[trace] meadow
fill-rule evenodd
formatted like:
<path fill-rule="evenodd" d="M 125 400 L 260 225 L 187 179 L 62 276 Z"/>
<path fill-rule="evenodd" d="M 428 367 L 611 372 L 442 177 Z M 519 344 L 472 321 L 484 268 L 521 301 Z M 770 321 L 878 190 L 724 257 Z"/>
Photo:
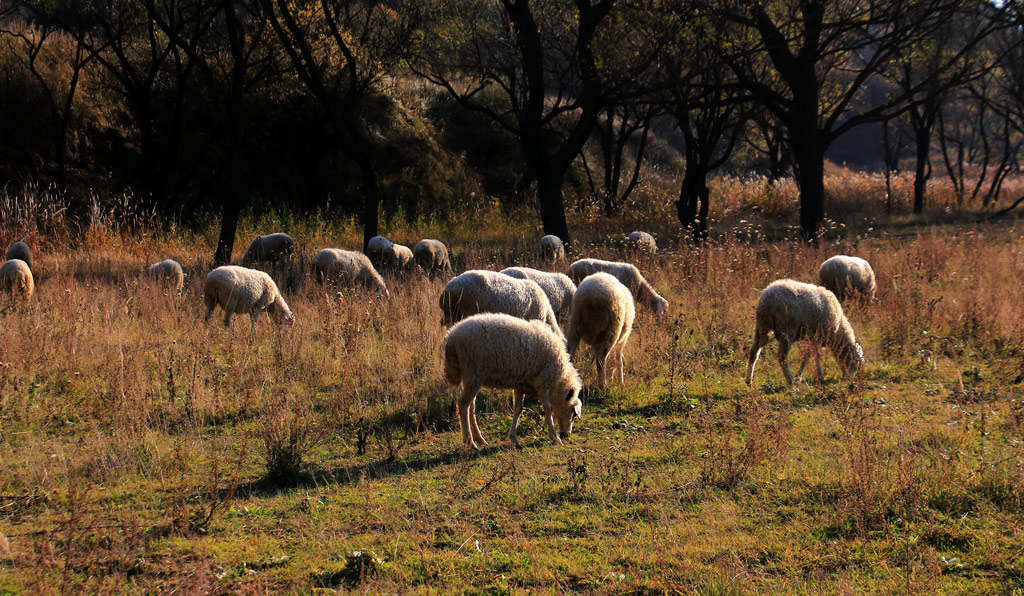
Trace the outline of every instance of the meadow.
<path fill-rule="evenodd" d="M 216 234 L 173 230 L 100 211 L 75 234 L 35 227 L 37 293 L 31 304 L 0 313 L 0 590 L 4 593 L 328 593 L 887 594 L 1024 593 L 1024 223 L 950 224 L 952 209 L 938 209 L 930 225 L 857 216 L 854 204 L 817 244 L 800 243 L 797 230 L 764 223 L 793 208 L 790 194 L 752 211 L 742 198 L 716 205 L 715 238 L 703 248 L 684 244 L 666 202 L 636 203 L 626 218 L 573 215 L 574 255 L 632 260 L 672 306 L 663 318 L 641 308 L 626 353 L 626 382 L 585 394 L 583 416 L 564 447 L 550 445 L 535 403 L 528 399 L 517 452 L 507 444 L 510 392 L 485 389 L 478 400 L 481 427 L 490 444 L 476 454 L 463 451 L 454 414 L 455 389 L 447 387 L 440 372 L 440 278 L 389 278 L 390 302 L 367 291 L 319 287 L 308 278 L 308 256 L 325 245 L 357 249 L 361 236 L 352 222 L 275 217 L 248 219 L 235 247 L 236 260 L 256 232 L 288 231 L 304 249 L 291 268 L 274 272 L 297 319 L 292 328 L 276 328 L 264 316 L 251 343 L 244 315 L 225 330 L 218 315 L 205 325 L 201 290 Z M 842 379 L 832 357 L 823 358 L 826 380 L 786 388 L 771 345 L 759 364 L 753 389 L 742 383 L 758 291 L 777 277 L 814 281 L 821 261 L 839 252 L 868 258 L 879 276 L 878 303 L 845 308 L 869 360 L 856 378 Z M 444 222 L 394 223 L 387 235 L 400 243 L 436 236 L 448 242 L 457 270 L 538 264 L 535 218 L 488 208 Z M 145 267 L 170 256 L 187 268 L 186 290 L 178 296 L 144 278 Z M 628 253 L 621 238 L 636 227 L 653 231 L 662 248 L 655 256 Z M 588 385 L 597 375 L 585 349 L 576 362 Z M 743 183 L 724 179 L 715 192 L 726 196 Z"/>

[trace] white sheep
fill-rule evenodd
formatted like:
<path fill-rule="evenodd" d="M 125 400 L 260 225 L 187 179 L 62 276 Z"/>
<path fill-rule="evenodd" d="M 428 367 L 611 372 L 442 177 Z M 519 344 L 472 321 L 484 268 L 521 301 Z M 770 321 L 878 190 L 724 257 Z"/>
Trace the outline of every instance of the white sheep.
<path fill-rule="evenodd" d="M 844 255 L 838 255 L 830 258 L 823 263 L 819 270 L 820 285 L 832 291 L 841 303 L 850 297 L 858 296 L 870 302 L 874 300 L 876 291 L 876 281 L 874 272 L 869 262 L 861 258 Z"/>
<path fill-rule="evenodd" d="M 554 235 L 545 235 L 540 241 L 541 259 L 546 262 L 558 262 L 565 261 L 565 251 L 563 243 L 559 237 Z"/>
<path fill-rule="evenodd" d="M 326 248 L 319 251 L 313 258 L 311 266 L 312 273 L 319 283 L 324 283 L 330 280 L 345 286 L 359 284 L 375 291 L 377 295 L 389 298 L 390 294 L 383 279 L 375 269 L 367 256 L 358 252 L 332 248 Z"/>
<path fill-rule="evenodd" d="M 536 282 L 510 277 L 497 272 L 481 270 L 471 270 L 459 275 L 448 282 L 440 295 L 439 304 L 443 314 L 442 325 L 447 327 L 467 317 L 481 313 L 502 313 L 528 320 L 539 320 L 547 324 L 555 334 L 564 339 L 546 294 Z"/>
<path fill-rule="evenodd" d="M 411 269 L 413 264 L 413 251 L 405 245 L 391 243 L 380 251 L 380 265 L 376 265 L 379 269 L 394 273 L 398 273 L 407 271 Z"/>
<path fill-rule="evenodd" d="M 368 242 L 364 252 L 376 269 L 382 268 L 384 261 L 384 253 L 390 250 L 393 244 L 390 240 L 385 237 L 377 235 L 371 238 Z"/>
<path fill-rule="evenodd" d="M 147 272 L 151 278 L 163 280 L 172 285 L 178 293 L 182 290 L 184 282 L 184 273 L 180 264 L 176 261 L 172 259 L 167 259 L 152 265 Z"/>
<path fill-rule="evenodd" d="M 594 347 L 598 373 L 598 386 L 603 387 L 605 383 L 605 361 L 607 356 L 617 349 L 619 364 L 619 381 L 624 384 L 624 348 L 630 334 L 635 316 L 635 310 L 633 298 L 628 289 L 614 277 L 606 273 L 599 272 L 584 279 L 578 287 L 573 300 L 571 317 L 567 334 L 568 356 L 572 359 L 581 340 Z"/>
<path fill-rule="evenodd" d="M 828 346 L 845 376 L 854 375 L 864 360 L 862 347 L 857 343 L 853 329 L 846 317 L 838 300 L 832 292 L 822 287 L 782 278 L 770 284 L 761 293 L 756 306 L 756 322 L 752 346 L 749 351 L 746 381 L 748 386 L 752 385 L 755 365 L 762 349 L 769 341 L 768 333 L 772 331 L 779 345 L 779 362 L 788 385 L 793 386 L 794 382 L 789 365 L 788 355 L 792 344 L 805 339 L 813 345 L 812 349 L 805 353 L 804 362 L 813 354 L 818 364 L 818 376 L 821 377 L 819 346 Z M 803 364 L 798 375 L 803 371 Z"/>
<path fill-rule="evenodd" d="M 249 245 L 242 258 L 242 264 L 246 266 L 255 263 L 281 263 L 290 257 L 295 251 L 295 241 L 288 235 L 284 233 L 274 233 L 264 236 L 257 236 Z"/>
<path fill-rule="evenodd" d="M 645 305 L 658 314 L 664 314 L 669 306 L 668 301 L 658 294 L 646 280 L 636 267 L 630 263 L 605 261 L 596 259 L 582 259 L 575 262 L 570 266 L 568 275 L 575 283 L 580 284 L 587 276 L 599 272 L 609 273 L 630 289 L 637 301 Z"/>
<path fill-rule="evenodd" d="M 20 259 L 12 259 L 5 262 L 0 267 L 0 291 L 10 294 L 12 302 L 20 296 L 26 302 L 30 299 L 34 291 L 34 277 L 28 264 L 24 261 Z"/>
<path fill-rule="evenodd" d="M 432 277 L 437 273 L 450 274 L 453 272 L 449 256 L 449 252 L 443 242 L 435 239 L 423 239 L 416 244 L 412 250 L 416 264 L 422 268 L 424 272 Z"/>
<path fill-rule="evenodd" d="M 15 241 L 7 250 L 5 256 L 5 260 L 12 260 L 17 259 L 26 263 L 31 269 L 32 265 L 32 258 L 31 251 L 27 243 L 20 241 Z"/>
<path fill-rule="evenodd" d="M 558 320 L 563 321 L 567 320 L 571 311 L 573 299 L 577 287 L 566 274 L 547 272 L 525 267 L 509 267 L 499 273 L 518 279 L 528 279 L 538 284 L 545 293 Z"/>
<path fill-rule="evenodd" d="M 205 319 L 208 323 L 217 304 L 225 311 L 224 325 L 230 327 L 232 314 L 249 313 L 251 321 L 250 339 L 254 336 L 257 319 L 262 312 L 266 311 L 270 317 L 280 323 L 294 324 L 294 316 L 271 277 L 265 272 L 237 266 L 223 266 L 215 269 L 207 275 L 204 286 L 204 302 L 207 309 Z"/>
<path fill-rule="evenodd" d="M 650 234 L 643 231 L 632 231 L 627 238 L 627 244 L 631 249 L 647 252 L 653 254 L 657 252 L 657 246 L 654 237 Z"/>
<path fill-rule="evenodd" d="M 463 390 L 457 402 L 457 407 L 464 445 L 472 450 L 486 443 L 480 432 L 475 415 L 475 398 L 482 387 L 514 390 L 514 413 L 508 437 L 514 446 L 518 447 L 517 427 L 526 393 L 534 396 L 542 404 L 551 441 L 561 445 L 560 435 L 566 438 L 572 431 L 574 419 L 582 416 L 582 403 L 578 395 L 583 385 L 579 375 L 571 363 L 561 338 L 540 321 L 527 321 L 505 314 L 482 314 L 467 318 L 450 329 L 443 340 L 444 377 L 452 385 L 463 384 Z M 557 432 L 553 418 L 558 422 Z"/>

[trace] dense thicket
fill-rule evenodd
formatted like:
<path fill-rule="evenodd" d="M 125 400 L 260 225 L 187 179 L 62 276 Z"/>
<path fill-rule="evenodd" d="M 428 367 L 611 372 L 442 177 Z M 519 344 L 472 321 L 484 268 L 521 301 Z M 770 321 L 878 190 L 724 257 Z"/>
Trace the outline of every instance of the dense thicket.
<path fill-rule="evenodd" d="M 710 196 L 707 179 L 717 169 L 760 170 L 774 180 L 791 174 L 800 187 L 800 225 L 810 238 L 825 219 L 824 164 L 828 150 L 857 127 L 885 125 L 881 141 L 852 150 L 856 159 L 899 167 L 905 154 L 915 170 L 914 211 L 924 210 L 929 176 L 938 168 L 953 180 L 959 197 L 986 207 L 997 203 L 1003 181 L 1017 169 L 1023 128 L 1021 36 L 1018 4 L 963 0 L 802 0 L 798 2 L 612 2 L 607 0 L 389 1 L 301 0 L 20 0 L 0 3 L 0 178 L 11 184 L 29 179 L 66 187 L 74 209 L 84 208 L 90 197 L 128 190 L 137 201 L 189 224 L 207 213 L 223 222 L 215 261 L 230 257 L 238 216 L 247 209 L 283 208 L 301 215 L 319 209 L 360 219 L 367 239 L 378 232 L 379 216 L 446 214 L 492 196 L 507 204 L 534 203 L 545 231 L 569 239 L 564 191 L 568 183 L 608 214 L 620 212 L 635 187 L 654 137 L 680 152 L 678 217 L 697 242 L 706 237 Z"/>

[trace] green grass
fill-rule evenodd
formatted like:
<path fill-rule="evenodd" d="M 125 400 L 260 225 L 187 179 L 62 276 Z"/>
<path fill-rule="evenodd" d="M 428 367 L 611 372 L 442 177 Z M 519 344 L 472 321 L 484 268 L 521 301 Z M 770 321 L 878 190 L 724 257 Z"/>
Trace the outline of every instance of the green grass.
<path fill-rule="evenodd" d="M 641 310 L 627 349 L 626 382 L 585 396 L 584 417 L 564 447 L 551 446 L 534 402 L 520 424 L 521 451 L 507 445 L 509 392 L 483 390 L 478 411 L 488 446 L 473 455 L 462 451 L 451 390 L 440 375 L 439 279 L 389 280 L 393 299 L 383 304 L 361 290 L 325 291 L 298 274 L 285 296 L 298 317 L 293 328 L 278 331 L 264 318 L 251 345 L 245 316 L 228 332 L 216 321 L 203 325 L 200 290 L 210 243 L 95 235 L 81 247 L 40 251 L 34 303 L 0 315 L 0 588 L 13 592 L 278 592 L 728 594 L 767 593 L 1012 593 L 1024 590 L 1024 383 L 1023 227 L 937 228 L 908 236 L 850 239 L 820 245 L 724 241 L 700 251 L 675 245 L 667 230 L 655 229 L 664 250 L 637 263 L 673 306 L 663 319 Z M 879 273 L 880 302 L 846 309 L 870 360 L 858 378 L 843 380 L 827 356 L 824 381 L 786 389 L 771 346 L 759 364 L 753 390 L 742 384 L 758 289 L 779 276 L 813 281 L 819 262 L 840 251 L 867 257 Z M 535 262 L 533 227 L 492 217 L 486 230 L 455 229 L 448 240 L 463 267 Z M 140 275 L 155 257 L 178 257 L 190 274 L 183 296 L 170 296 Z M 359 235 L 349 227 L 326 232 L 311 226 L 295 234 L 309 251 L 327 245 L 354 247 Z M 587 256 L 623 257 L 622 249 L 597 226 L 578 240 Z M 302 462 L 268 472 L 267 445 L 291 447 Z M 597 375 L 585 349 L 577 363 L 588 384 Z"/>

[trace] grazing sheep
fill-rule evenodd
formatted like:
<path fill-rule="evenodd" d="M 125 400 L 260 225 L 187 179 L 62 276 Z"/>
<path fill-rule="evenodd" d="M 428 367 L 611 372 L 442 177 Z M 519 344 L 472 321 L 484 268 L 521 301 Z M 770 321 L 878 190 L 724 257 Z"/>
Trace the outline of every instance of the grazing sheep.
<path fill-rule="evenodd" d="M 6 252 L 5 257 L 6 260 L 12 260 L 17 259 L 23 261 L 31 268 L 32 266 L 32 260 L 31 251 L 27 243 L 20 241 L 18 241 L 11 244 L 11 245 Z"/>
<path fill-rule="evenodd" d="M 863 349 L 857 342 L 852 328 L 834 294 L 825 288 L 788 279 L 782 279 L 772 283 L 761 292 L 756 307 L 756 323 L 753 342 L 749 352 L 746 382 L 748 386 L 752 385 L 754 368 L 763 346 L 767 344 L 769 331 L 773 332 L 779 344 L 779 362 L 787 382 L 791 387 L 795 383 L 789 367 L 788 354 L 792 344 L 805 339 L 813 344 L 813 349 L 805 354 L 804 365 L 812 353 L 818 362 L 818 374 L 821 378 L 819 346 L 824 345 L 830 349 L 845 376 L 853 375 L 864 361 Z"/>
<path fill-rule="evenodd" d="M 669 303 L 654 290 L 635 266 L 629 263 L 604 261 L 596 259 L 582 259 L 575 262 L 570 266 L 568 275 L 575 283 L 580 284 L 583 279 L 592 274 L 599 272 L 609 273 L 630 289 L 637 301 L 643 303 L 658 314 L 664 314 L 668 307 Z"/>
<path fill-rule="evenodd" d="M 614 277 L 606 273 L 600 272 L 585 278 L 578 287 L 572 302 L 572 313 L 567 335 L 568 354 L 572 360 L 581 339 L 586 343 L 596 347 L 595 356 L 598 372 L 598 386 L 603 387 L 605 383 L 605 359 L 613 351 L 618 348 L 620 383 L 624 383 L 624 348 L 630 334 L 635 316 L 635 310 L 633 298 L 628 289 Z"/>
<path fill-rule="evenodd" d="M 540 239 L 541 259 L 546 262 L 556 262 L 565 261 L 566 257 L 563 243 L 559 237 L 554 235 L 546 235 Z"/>
<path fill-rule="evenodd" d="M 393 243 L 383 251 L 381 259 L 382 263 L 379 268 L 393 273 L 398 273 L 411 270 L 413 263 L 413 254 L 411 249 L 405 246 Z"/>
<path fill-rule="evenodd" d="M 0 291 L 10 294 L 12 301 L 20 295 L 26 303 L 31 297 L 34 291 L 34 280 L 33 275 L 29 266 L 26 262 L 20 259 L 12 259 L 5 262 L 0 267 Z"/>
<path fill-rule="evenodd" d="M 463 319 L 476 314 L 488 312 L 495 313 L 503 313 L 527 320 L 535 319 L 546 323 L 556 335 L 565 340 L 546 295 L 537 283 L 530 280 L 518 279 L 494 271 L 470 270 L 454 278 L 447 283 L 440 296 L 439 303 L 443 314 L 442 325 L 448 327 Z"/>
<path fill-rule="evenodd" d="M 448 274 L 452 274 L 453 270 L 451 264 L 448 251 L 444 244 L 440 241 L 435 239 L 425 239 L 418 242 L 412 249 L 416 264 L 420 266 L 425 272 L 432 277 L 437 273 Z"/>
<path fill-rule="evenodd" d="M 823 263 L 819 270 L 819 276 L 820 284 L 834 293 L 841 303 L 849 297 L 858 296 L 870 302 L 875 300 L 876 286 L 875 275 L 871 266 L 867 261 L 861 258 L 843 255 L 838 255 L 830 258 Z"/>
<path fill-rule="evenodd" d="M 649 233 L 641 231 L 632 231 L 627 238 L 627 245 L 631 248 L 653 254 L 657 252 L 657 247 L 654 237 Z"/>
<path fill-rule="evenodd" d="M 204 302 L 207 308 L 205 319 L 208 323 L 213 313 L 215 306 L 219 305 L 225 312 L 224 325 L 230 327 L 232 314 L 248 313 L 251 320 L 250 339 L 254 336 L 257 319 L 264 310 L 278 323 L 294 324 L 294 316 L 281 295 L 273 279 L 265 272 L 237 266 L 221 266 L 208 273 L 204 286 Z"/>
<path fill-rule="evenodd" d="M 153 265 L 149 268 L 148 273 L 151 278 L 163 280 L 174 286 L 175 290 L 181 292 L 184 282 L 184 274 L 181 265 L 176 261 L 172 259 L 167 259 Z"/>
<path fill-rule="evenodd" d="M 264 236 L 257 236 L 249 245 L 242 258 L 242 264 L 246 266 L 255 263 L 269 263 L 278 264 L 290 257 L 295 251 L 295 242 L 289 235 L 282 233 L 275 233 Z"/>
<path fill-rule="evenodd" d="M 383 280 L 366 255 L 358 252 L 332 248 L 326 248 L 319 251 L 313 258 L 311 268 L 312 273 L 319 283 L 324 283 L 330 280 L 345 286 L 359 284 L 375 291 L 378 296 L 382 295 L 389 299 L 390 294 Z"/>
<path fill-rule="evenodd" d="M 540 321 L 527 321 L 505 314 L 482 314 L 467 318 L 450 329 L 443 340 L 444 377 L 452 385 L 463 384 L 463 390 L 457 404 L 463 442 L 467 448 L 474 449 L 486 443 L 480 432 L 475 415 L 475 399 L 482 386 L 515 390 L 514 413 L 508 437 L 514 446 L 518 447 L 517 427 L 526 393 L 534 396 L 543 407 L 551 442 L 561 444 L 559 436 L 566 437 L 571 433 L 574 419 L 581 417 L 582 404 L 579 398 L 582 382 L 578 373 L 571 363 L 561 338 Z M 559 423 L 557 433 L 553 418 Z"/>
<path fill-rule="evenodd" d="M 573 299 L 577 287 L 567 275 L 559 273 L 552 273 L 524 267 L 510 267 L 501 271 L 502 274 L 518 279 L 528 279 L 538 284 L 545 293 L 558 320 L 563 321 L 567 320 L 571 311 Z"/>
<path fill-rule="evenodd" d="M 379 269 L 384 265 L 384 256 L 385 252 L 390 250 L 393 244 L 390 240 L 382 236 L 374 236 L 369 241 L 364 252 L 369 259 L 373 266 Z"/>

